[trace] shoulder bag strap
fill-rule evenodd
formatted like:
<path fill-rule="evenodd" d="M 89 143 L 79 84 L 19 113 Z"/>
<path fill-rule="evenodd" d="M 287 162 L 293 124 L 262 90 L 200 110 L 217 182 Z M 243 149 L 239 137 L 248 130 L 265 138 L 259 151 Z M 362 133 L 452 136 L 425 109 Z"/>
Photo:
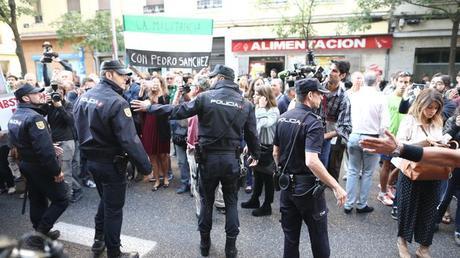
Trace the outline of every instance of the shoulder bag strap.
<path fill-rule="evenodd" d="M 429 137 L 429 136 L 424 127 L 422 126 L 424 125 L 420 125 L 421 128 L 424 134 L 428 137 Z"/>

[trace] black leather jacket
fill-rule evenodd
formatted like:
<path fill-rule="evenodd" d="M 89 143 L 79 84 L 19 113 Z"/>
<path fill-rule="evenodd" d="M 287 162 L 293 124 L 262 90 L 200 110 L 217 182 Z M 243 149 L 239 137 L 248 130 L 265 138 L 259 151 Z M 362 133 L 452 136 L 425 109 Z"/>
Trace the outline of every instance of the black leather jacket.
<path fill-rule="evenodd" d="M 456 119 L 457 115 L 453 115 L 455 116 L 451 116 L 446 122 L 446 123 L 443 128 L 443 134 L 448 134 L 452 136 L 453 138 L 453 140 L 460 141 L 460 127 L 456 125 Z"/>

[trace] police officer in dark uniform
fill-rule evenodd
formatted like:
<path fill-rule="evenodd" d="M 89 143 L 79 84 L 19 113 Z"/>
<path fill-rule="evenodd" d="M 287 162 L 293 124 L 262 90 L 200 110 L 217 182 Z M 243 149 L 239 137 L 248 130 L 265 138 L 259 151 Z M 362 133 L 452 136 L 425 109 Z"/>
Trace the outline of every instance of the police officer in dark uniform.
<path fill-rule="evenodd" d="M 95 220 L 95 240 L 91 250 L 97 255 L 102 254 L 106 245 L 108 257 L 138 257 L 138 253 L 121 253 L 120 248 L 120 235 L 122 223 L 122 212 L 125 201 L 127 154 L 140 172 L 147 175 L 152 171 L 151 164 L 137 134 L 129 105 L 122 95 L 131 72 L 125 68 L 120 62 L 112 60 L 101 63 L 101 82 L 91 90 L 84 93 L 76 102 L 74 108 L 74 115 L 81 151 L 87 159 L 88 170 L 92 173 L 99 194 L 101 198 Z"/>
<path fill-rule="evenodd" d="M 41 108 L 45 103 L 44 97 L 42 93 L 45 88 L 38 88 L 26 83 L 14 92 L 15 96 L 19 103 L 17 109 L 9 121 L 8 126 L 10 143 L 17 148 L 20 160 L 19 166 L 20 170 L 27 180 L 28 195 L 30 200 L 30 218 L 35 230 L 49 237 L 54 240 L 58 238 L 61 233 L 57 230 L 50 231 L 54 224 L 68 206 L 69 202 L 67 195 L 67 188 L 64 182 L 64 175 L 61 170 L 52 141 L 51 134 L 48 124 L 43 116 L 46 112 Z"/>
<path fill-rule="evenodd" d="M 274 157 L 284 173 L 280 180 L 283 187 L 280 199 L 281 223 L 285 235 L 284 248 L 284 257 L 291 258 L 299 257 L 299 239 L 303 220 L 308 227 L 313 255 L 315 257 L 330 257 L 330 252 L 327 228 L 327 209 L 322 186 L 317 179 L 329 186 L 333 191 L 339 206 L 344 204 L 346 197 L 346 193 L 333 177 L 329 174 L 319 159 L 318 155 L 321 151 L 324 129 L 321 117 L 315 114 L 314 110 L 319 108 L 323 94 L 328 92 L 316 79 L 309 78 L 296 81 L 295 85 L 297 97 L 297 103 L 295 109 L 288 111 L 282 115 L 278 121 L 274 142 Z M 294 148 L 290 156 L 291 147 Z"/>
<path fill-rule="evenodd" d="M 237 251 L 235 244 L 236 238 L 239 232 L 239 224 L 237 208 L 237 194 L 238 188 L 237 183 L 240 173 L 238 160 L 240 153 L 239 148 L 241 136 L 243 132 L 251 156 L 253 160 L 252 165 L 256 165 L 259 155 L 259 145 L 257 136 L 255 115 L 253 105 L 243 98 L 237 86 L 234 82 L 234 72 L 231 68 L 221 65 L 216 65 L 215 69 L 208 75 L 211 79 L 211 89 L 199 95 L 193 100 L 178 106 L 166 105 L 151 105 L 147 102 L 135 101 L 131 102 L 135 110 L 151 112 L 157 114 L 170 114 L 170 119 L 182 119 L 197 115 L 199 120 L 199 149 L 201 160 L 197 160 L 201 167 L 200 174 L 200 193 L 203 197 L 198 225 L 201 237 L 200 249 L 203 256 L 208 256 L 211 243 L 210 234 L 212 223 L 212 214 L 216 186 L 221 182 L 224 197 L 226 213 L 226 222 L 225 229 L 227 238 L 226 239 L 225 252 L 227 257 L 236 257 Z"/>

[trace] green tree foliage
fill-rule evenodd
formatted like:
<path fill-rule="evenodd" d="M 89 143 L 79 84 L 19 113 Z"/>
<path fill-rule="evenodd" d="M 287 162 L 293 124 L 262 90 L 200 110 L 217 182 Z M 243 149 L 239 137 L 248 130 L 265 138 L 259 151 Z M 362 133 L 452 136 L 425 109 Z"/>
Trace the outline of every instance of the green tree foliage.
<path fill-rule="evenodd" d="M 17 20 L 20 16 L 25 15 L 31 15 L 35 13 L 32 7 L 32 5 L 37 1 L 33 0 L 0 0 L 0 22 L 3 22 L 9 26 L 13 32 L 15 43 L 16 41 L 16 54 L 20 62 L 21 70 L 23 76 L 27 73 L 27 69 L 22 45 L 18 29 Z"/>
<path fill-rule="evenodd" d="M 348 21 L 348 27 L 350 31 L 355 31 L 370 28 L 370 23 L 373 19 L 373 11 L 384 8 L 389 8 L 389 12 L 390 20 L 393 15 L 395 8 L 401 5 L 406 4 L 414 6 L 426 8 L 426 13 L 416 15 L 425 19 L 442 18 L 446 18 L 452 20 L 452 31 L 450 43 L 449 66 L 448 72 L 453 82 L 456 74 L 455 67 L 455 61 L 459 26 L 460 20 L 460 0 L 357 0 L 358 10 L 359 14 Z"/>
<path fill-rule="evenodd" d="M 58 43 L 62 46 L 64 42 L 71 42 L 74 47 L 88 49 L 91 53 L 98 52 L 110 52 L 112 48 L 111 13 L 107 11 L 98 11 L 94 17 L 94 18 L 83 20 L 79 12 L 69 12 L 63 15 L 56 21 L 51 24 L 58 29 L 56 31 L 58 38 Z M 118 50 L 124 50 L 124 44 L 121 25 L 117 20 L 116 25 Z"/>
<path fill-rule="evenodd" d="M 299 11 L 293 16 L 288 17 L 286 16 L 282 16 L 281 21 L 275 25 L 274 31 L 276 32 L 277 36 L 281 38 L 296 37 L 300 37 L 308 41 L 312 36 L 315 33 L 312 27 L 311 18 L 312 18 L 312 14 L 316 5 L 316 0 L 287 0 L 282 9 L 287 10 L 291 8 L 294 8 Z M 270 0 L 259 0 L 258 3 L 262 6 L 268 8 L 279 8 L 280 4 L 276 1 Z"/>

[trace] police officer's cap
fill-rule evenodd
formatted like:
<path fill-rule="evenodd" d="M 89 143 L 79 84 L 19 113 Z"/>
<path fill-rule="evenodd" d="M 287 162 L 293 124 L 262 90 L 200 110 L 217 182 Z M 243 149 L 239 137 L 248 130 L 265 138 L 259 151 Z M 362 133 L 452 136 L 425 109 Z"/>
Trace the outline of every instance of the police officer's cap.
<path fill-rule="evenodd" d="M 109 61 L 104 61 L 101 65 L 100 69 L 103 71 L 104 70 L 113 70 L 119 74 L 122 75 L 131 75 L 132 73 L 131 71 L 127 69 L 117 60 L 107 60 Z"/>
<path fill-rule="evenodd" d="M 329 93 L 329 91 L 315 78 L 307 78 L 295 81 L 295 85 L 296 93 L 299 94 L 304 95 L 311 91 L 318 91 L 322 93 Z"/>
<path fill-rule="evenodd" d="M 214 77 L 219 74 L 224 76 L 225 78 L 230 80 L 234 80 L 235 77 L 234 70 L 224 65 L 217 64 L 214 68 L 214 70 L 207 76 L 210 78 Z"/>
<path fill-rule="evenodd" d="M 27 83 L 25 83 L 25 84 L 14 92 L 14 94 L 17 100 L 19 100 L 24 96 L 31 94 L 42 92 L 44 91 L 44 88 L 35 87 Z"/>

